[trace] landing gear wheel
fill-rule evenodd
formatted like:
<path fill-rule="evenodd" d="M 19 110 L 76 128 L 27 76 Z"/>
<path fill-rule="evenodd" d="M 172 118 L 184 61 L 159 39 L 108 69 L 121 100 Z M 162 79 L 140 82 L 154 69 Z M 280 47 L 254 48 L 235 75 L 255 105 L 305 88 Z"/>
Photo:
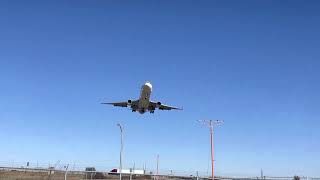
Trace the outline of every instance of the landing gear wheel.
<path fill-rule="evenodd" d="M 154 110 L 152 110 L 149 112 L 153 114 L 154 112 Z"/>

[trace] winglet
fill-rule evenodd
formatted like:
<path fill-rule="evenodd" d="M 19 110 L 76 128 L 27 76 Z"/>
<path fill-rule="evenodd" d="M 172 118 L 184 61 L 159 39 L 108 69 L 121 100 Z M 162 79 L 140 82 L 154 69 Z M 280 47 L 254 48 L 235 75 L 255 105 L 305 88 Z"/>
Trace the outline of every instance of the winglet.
<path fill-rule="evenodd" d="M 112 103 L 109 103 L 103 102 L 99 104 L 105 104 L 112 105 Z"/>
<path fill-rule="evenodd" d="M 179 110 L 183 110 L 183 107 L 179 108 L 177 107 L 174 109 Z"/>

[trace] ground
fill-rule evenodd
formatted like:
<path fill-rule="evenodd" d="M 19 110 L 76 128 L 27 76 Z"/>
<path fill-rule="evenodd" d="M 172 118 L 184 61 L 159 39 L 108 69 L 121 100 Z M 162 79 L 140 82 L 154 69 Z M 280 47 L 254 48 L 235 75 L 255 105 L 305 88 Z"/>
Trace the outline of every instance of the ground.
<path fill-rule="evenodd" d="M 64 180 L 64 173 L 62 172 L 54 172 L 53 174 L 49 175 L 49 173 L 45 171 L 41 172 L 19 171 L 0 171 L 0 180 Z M 72 172 L 68 173 L 67 180 L 74 180 L 91 179 L 91 175 L 90 173 L 78 172 Z M 192 178 L 174 177 L 168 177 L 162 176 L 157 179 L 156 177 L 150 176 L 133 176 L 132 179 L 147 180 L 151 180 L 155 179 L 160 180 L 165 180 L 169 179 L 172 180 L 193 179 Z M 92 179 L 101 179 L 116 180 L 120 179 L 118 175 L 111 175 L 99 173 L 94 176 L 92 176 Z M 124 175 L 122 179 L 123 180 L 129 180 L 131 176 L 125 175 Z"/>

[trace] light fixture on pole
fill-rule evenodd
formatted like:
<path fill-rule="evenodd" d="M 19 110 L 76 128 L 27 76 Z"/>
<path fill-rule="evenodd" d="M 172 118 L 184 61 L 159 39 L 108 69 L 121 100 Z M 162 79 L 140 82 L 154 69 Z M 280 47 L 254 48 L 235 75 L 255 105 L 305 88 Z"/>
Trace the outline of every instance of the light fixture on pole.
<path fill-rule="evenodd" d="M 120 177 L 119 175 L 120 180 L 122 180 L 122 160 L 123 146 L 123 129 L 121 124 L 119 123 L 116 125 L 119 126 L 121 134 L 121 142 L 120 157 L 120 166 L 119 171 Z"/>
<path fill-rule="evenodd" d="M 213 138 L 214 130 L 214 126 L 220 125 L 224 122 L 221 120 L 198 120 L 198 122 L 203 123 L 205 125 L 209 126 L 210 130 L 210 135 L 211 151 L 211 157 L 212 173 L 212 180 L 214 180 L 214 147 Z"/>

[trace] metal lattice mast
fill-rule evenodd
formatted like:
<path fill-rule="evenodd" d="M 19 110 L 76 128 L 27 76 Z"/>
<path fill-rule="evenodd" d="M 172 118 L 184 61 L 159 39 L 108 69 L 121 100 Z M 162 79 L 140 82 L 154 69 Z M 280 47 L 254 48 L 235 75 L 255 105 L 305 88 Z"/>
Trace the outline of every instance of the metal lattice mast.
<path fill-rule="evenodd" d="M 212 173 L 212 180 L 214 180 L 214 141 L 213 143 L 214 137 L 213 138 L 214 134 L 214 126 L 220 125 L 224 122 L 221 120 L 199 120 L 199 122 L 205 125 L 209 126 L 210 130 L 210 136 L 211 152 L 211 157 Z"/>

